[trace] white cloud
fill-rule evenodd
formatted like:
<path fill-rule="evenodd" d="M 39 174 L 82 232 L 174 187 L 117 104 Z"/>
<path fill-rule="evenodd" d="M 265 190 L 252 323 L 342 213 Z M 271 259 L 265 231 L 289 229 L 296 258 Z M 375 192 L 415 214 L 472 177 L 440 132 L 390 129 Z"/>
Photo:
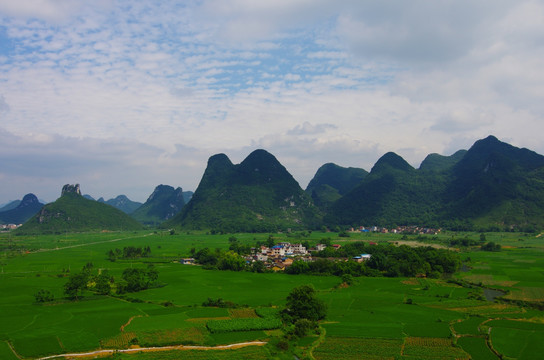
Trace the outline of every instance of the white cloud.
<path fill-rule="evenodd" d="M 102 175 L 124 163 L 129 164 L 125 174 L 116 175 L 116 189 L 131 185 L 143 163 L 154 168 L 139 184 L 143 200 L 158 182 L 195 190 L 208 157 L 221 151 L 243 159 L 255 147 L 264 147 L 277 156 L 303 185 L 325 161 L 370 169 L 379 156 L 394 150 L 416 167 L 429 152 L 452 152 L 490 134 L 542 153 L 544 75 L 540 68 L 544 53 L 544 5 L 539 1 L 402 1 L 378 2 L 310 0 L 290 1 L 209 0 L 182 3 L 147 1 L 104 1 L 92 6 L 73 1 L 43 1 L 41 9 L 0 0 L 0 11 L 6 45 L 0 44 L 0 114 L 1 126 L 11 135 L 9 156 L 36 166 L 24 173 L 15 165 L 0 172 L 7 189 L 32 180 L 33 171 L 47 184 L 56 192 L 63 181 L 33 161 L 33 153 L 54 169 L 54 158 L 67 165 L 61 174 L 77 173 L 89 178 L 77 164 L 92 164 L 97 185 Z M 68 148 L 81 149 L 70 158 Z"/>

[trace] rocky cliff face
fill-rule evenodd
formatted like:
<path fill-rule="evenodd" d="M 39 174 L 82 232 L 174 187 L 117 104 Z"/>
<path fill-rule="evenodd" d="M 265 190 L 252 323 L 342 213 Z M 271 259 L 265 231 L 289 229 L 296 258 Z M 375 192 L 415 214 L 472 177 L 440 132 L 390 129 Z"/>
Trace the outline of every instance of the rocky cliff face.
<path fill-rule="evenodd" d="M 65 184 L 62 189 L 61 196 L 62 196 L 69 193 L 73 193 L 79 195 L 81 195 L 80 186 L 79 184 L 72 185 L 70 184 Z"/>

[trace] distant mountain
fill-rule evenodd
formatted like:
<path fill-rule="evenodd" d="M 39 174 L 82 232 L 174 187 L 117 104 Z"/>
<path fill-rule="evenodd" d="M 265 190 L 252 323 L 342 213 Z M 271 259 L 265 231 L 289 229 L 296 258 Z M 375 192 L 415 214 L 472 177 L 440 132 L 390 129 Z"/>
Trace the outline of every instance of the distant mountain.
<path fill-rule="evenodd" d="M 30 193 L 30 194 L 25 195 L 21 201 L 19 201 L 17 206 L 8 210 L 0 212 L 0 223 L 8 224 L 22 224 L 38 212 L 44 205 L 40 203 L 38 199 L 35 195 Z"/>
<path fill-rule="evenodd" d="M 84 194 L 83 196 L 82 194 L 83 197 L 89 200 L 96 201 L 92 196 L 88 194 Z"/>
<path fill-rule="evenodd" d="M 397 154 L 390 152 L 382 156 L 373 167 L 368 175 L 351 191 L 331 205 L 325 220 L 328 225 L 397 225 L 430 223 L 435 220 L 433 213 L 439 205 L 441 192 L 445 185 L 445 177 L 436 175 L 432 176 L 427 176 L 422 172 L 415 169 Z"/>
<path fill-rule="evenodd" d="M 468 150 L 460 150 L 449 156 L 445 156 L 434 153 L 427 156 L 421 164 L 419 168 L 420 170 L 429 171 L 433 171 L 438 172 L 446 170 L 450 168 L 463 158 L 467 151 Z"/>
<path fill-rule="evenodd" d="M 4 205 L 0 207 L 0 212 L 2 212 L 16 208 L 19 204 L 20 204 L 21 200 L 16 200 L 12 201 L 8 202 L 10 203 L 4 204 Z"/>
<path fill-rule="evenodd" d="M 320 222 L 319 213 L 309 197 L 300 187 L 293 177 L 273 155 L 263 150 L 255 150 L 240 164 L 234 166 L 226 155 L 220 154 L 210 157 L 206 169 L 198 187 L 191 200 L 178 215 L 163 226 L 179 226 L 196 229 L 208 229 L 232 232 L 239 231 L 271 231 L 306 228 L 313 228 Z"/>
<path fill-rule="evenodd" d="M 521 149 L 500 141 L 492 135 L 476 142 L 465 155 L 452 169 L 452 181 L 444 196 L 444 201 L 448 205 L 445 210 L 445 217 L 472 222 L 477 226 L 485 226 L 490 223 L 498 229 L 543 227 L 544 219 L 544 156 L 524 148 Z"/>
<path fill-rule="evenodd" d="M 183 198 L 186 205 L 189 201 L 190 201 L 194 193 L 195 192 L 189 191 L 183 191 L 182 194 L 183 194 Z"/>
<path fill-rule="evenodd" d="M 185 205 L 183 193 L 181 186 L 175 189 L 171 186 L 165 185 L 158 185 L 144 204 L 131 213 L 131 216 L 137 220 L 145 224 L 155 225 L 163 222 L 171 218 L 178 213 Z"/>
<path fill-rule="evenodd" d="M 378 160 L 370 172 L 357 187 L 331 205 L 330 210 L 325 218 L 327 224 L 362 225 L 423 225 L 461 229 L 501 230 L 542 228 L 544 224 L 544 156 L 526 149 L 520 149 L 500 141 L 492 135 L 487 138 L 478 141 L 467 151 L 459 151 L 451 156 L 429 155 L 416 170 L 399 156 L 393 153 L 388 153 Z"/>
<path fill-rule="evenodd" d="M 308 185 L 305 191 L 310 195 L 313 200 L 315 205 L 322 209 L 326 209 L 334 202 L 351 190 L 362 181 L 363 178 L 368 175 L 367 171 L 363 169 L 350 167 L 345 168 L 332 163 L 327 163 L 320 167 Z"/>
<path fill-rule="evenodd" d="M 102 197 L 98 199 L 98 202 L 104 203 L 114 207 L 128 214 L 132 213 L 142 205 L 142 203 L 130 200 L 126 195 L 120 195 L 115 198 L 110 199 L 105 201 Z"/>
<path fill-rule="evenodd" d="M 24 223 L 22 227 L 17 230 L 18 233 L 30 234 L 75 232 L 105 230 L 137 230 L 142 228 L 142 225 L 123 212 L 110 206 L 84 198 L 81 194 L 79 185 L 65 185 L 62 190 L 61 197 L 54 202 L 46 205 L 34 216 Z"/>

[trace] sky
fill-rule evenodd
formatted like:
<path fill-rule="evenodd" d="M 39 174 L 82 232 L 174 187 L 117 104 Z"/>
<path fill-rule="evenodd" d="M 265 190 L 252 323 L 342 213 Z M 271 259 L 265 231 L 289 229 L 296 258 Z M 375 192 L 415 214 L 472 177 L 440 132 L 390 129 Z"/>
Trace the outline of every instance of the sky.
<path fill-rule="evenodd" d="M 304 189 L 319 167 L 327 162 L 369 170 L 384 153 L 394 151 L 416 168 L 429 153 L 450 155 L 491 134 L 510 144 L 544 154 L 544 1 L 507 0 L 201 0 L 195 1 L 135 0 L 0 0 L 0 205 L 33 193 L 46 202 L 59 198 L 62 185 L 79 183 L 83 193 L 107 199 L 123 194 L 143 203 L 159 183 L 195 191 L 211 155 L 225 153 L 236 165 L 257 148 L 272 152 Z"/>

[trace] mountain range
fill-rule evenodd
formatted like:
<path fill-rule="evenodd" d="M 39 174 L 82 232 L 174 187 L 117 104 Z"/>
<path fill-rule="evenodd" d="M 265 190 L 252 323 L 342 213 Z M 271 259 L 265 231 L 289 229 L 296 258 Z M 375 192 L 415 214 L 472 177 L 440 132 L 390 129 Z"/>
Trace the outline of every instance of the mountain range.
<path fill-rule="evenodd" d="M 116 197 L 108 200 L 107 201 L 102 197 L 96 201 L 107 204 L 116 208 L 128 214 L 132 213 L 141 206 L 144 204 L 130 200 L 126 195 L 120 195 Z"/>
<path fill-rule="evenodd" d="M 164 185 L 157 186 L 146 202 L 130 214 L 142 223 L 191 229 L 206 229 L 229 232 L 259 232 L 326 227 L 416 225 L 432 227 L 442 227 L 459 230 L 503 230 L 530 231 L 544 228 L 544 156 L 527 149 L 521 149 L 500 141 L 493 136 L 476 141 L 469 150 L 460 150 L 449 156 L 429 154 L 417 169 L 393 152 L 386 153 L 375 163 L 370 172 L 359 168 L 346 168 L 330 163 L 320 167 L 306 189 L 302 190 L 293 177 L 273 155 L 264 150 L 255 150 L 239 164 L 234 165 L 224 153 L 211 156 L 197 189 L 186 204 L 183 189 Z M 117 206 L 128 201 L 127 197 L 119 196 Z M 46 217 L 44 211 L 51 213 L 47 205 L 39 213 Z M 55 207 L 59 215 L 63 213 L 61 208 Z M 91 206 L 78 200 L 80 205 Z"/>
<path fill-rule="evenodd" d="M 456 229 L 505 230 L 530 230 L 544 226 L 544 157 L 527 149 L 520 149 L 500 141 L 492 135 L 476 142 L 468 151 L 460 151 L 450 156 L 430 155 L 423 161 L 419 169 L 415 169 L 397 154 L 387 153 L 378 160 L 368 175 L 353 189 L 333 204 L 324 219 L 327 225 L 404 225 L 413 224 Z"/>

